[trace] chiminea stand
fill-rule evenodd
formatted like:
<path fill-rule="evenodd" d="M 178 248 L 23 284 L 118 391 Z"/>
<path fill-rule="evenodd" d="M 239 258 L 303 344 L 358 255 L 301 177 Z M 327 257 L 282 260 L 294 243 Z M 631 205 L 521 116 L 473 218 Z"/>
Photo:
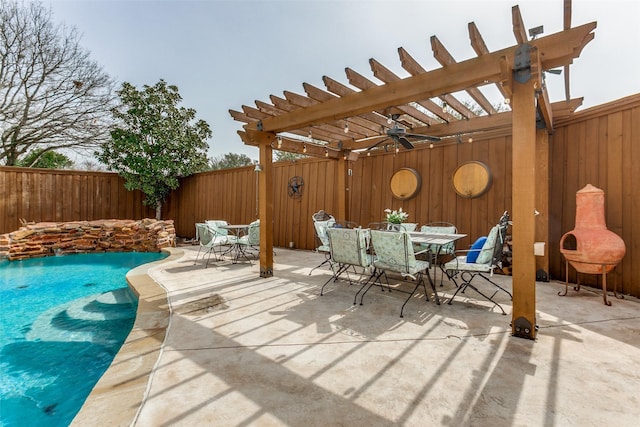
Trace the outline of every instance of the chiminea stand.
<path fill-rule="evenodd" d="M 586 264 L 592 264 L 595 268 L 595 265 L 601 265 L 602 271 L 601 269 L 602 280 L 603 298 L 604 304 L 611 307 L 611 302 L 607 300 L 607 273 L 615 268 L 615 264 L 590 263 L 583 261 L 580 262 Z M 559 296 L 566 296 L 568 291 L 569 275 L 569 261 L 565 258 L 566 271 L 565 288 L 564 294 L 560 290 L 558 293 Z M 580 276 L 581 272 L 576 269 L 577 284 L 572 288 L 576 291 L 580 291 Z M 613 291 L 615 298 L 620 299 L 624 299 L 624 295 L 620 294 L 619 296 L 617 293 L 617 277 L 614 282 L 614 286 Z M 593 273 L 583 273 L 586 274 L 595 274 Z M 609 270 L 606 269 L 610 266 Z"/>

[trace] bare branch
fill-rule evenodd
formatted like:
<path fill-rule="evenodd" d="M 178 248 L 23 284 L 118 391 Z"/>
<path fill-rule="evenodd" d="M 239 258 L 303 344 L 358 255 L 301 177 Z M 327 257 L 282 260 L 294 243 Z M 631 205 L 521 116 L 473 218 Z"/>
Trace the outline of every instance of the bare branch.
<path fill-rule="evenodd" d="M 112 123 L 111 110 L 115 106 L 114 82 L 79 44 L 80 38 L 76 29 L 54 24 L 51 19 L 51 9 L 46 9 L 39 3 L 20 3 L 1 1 L 0 6 L 0 119 L 0 164 L 13 165 L 24 155 L 36 149 L 77 148 L 97 147 L 109 139 L 109 129 Z"/>

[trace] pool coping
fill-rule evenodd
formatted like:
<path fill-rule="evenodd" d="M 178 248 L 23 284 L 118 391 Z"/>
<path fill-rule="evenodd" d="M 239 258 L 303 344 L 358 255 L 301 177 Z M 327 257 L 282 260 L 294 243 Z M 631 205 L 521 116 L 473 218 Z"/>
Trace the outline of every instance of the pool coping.
<path fill-rule="evenodd" d="M 141 265 L 129 271 L 126 276 L 129 286 L 138 297 L 138 305 L 135 322 L 130 333 L 109 367 L 94 387 L 70 425 L 101 425 L 117 426 L 132 425 L 146 396 L 149 379 L 160 355 L 166 336 L 170 320 L 170 308 L 166 289 L 147 274 L 150 269 L 167 262 L 173 261 L 183 256 L 184 251 L 176 248 L 165 248 L 162 252 L 168 252 L 169 256 L 161 260 Z"/>

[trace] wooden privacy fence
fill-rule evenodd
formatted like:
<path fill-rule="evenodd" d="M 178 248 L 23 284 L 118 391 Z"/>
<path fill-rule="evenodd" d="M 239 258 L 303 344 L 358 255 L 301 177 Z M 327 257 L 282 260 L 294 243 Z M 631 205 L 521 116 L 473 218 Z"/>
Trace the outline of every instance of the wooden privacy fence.
<path fill-rule="evenodd" d="M 155 218 L 155 212 L 142 204 L 143 194 L 137 191 L 129 191 L 124 188 L 124 180 L 114 173 L 6 167 L 0 167 L 0 188 L 2 195 L 0 202 L 0 234 L 6 233 L 19 229 L 21 219 L 30 222 L 65 222 L 104 219 L 130 219 Z"/>
<path fill-rule="evenodd" d="M 348 171 L 339 170 L 337 161 L 306 159 L 274 165 L 274 246 L 313 249 L 315 244 L 311 215 L 320 209 L 336 213 L 338 204 L 336 187 L 340 173 L 346 173 L 347 197 L 347 219 L 363 225 L 383 219 L 385 208 L 397 209 L 401 207 L 410 214 L 409 221 L 423 224 L 433 221 L 453 222 L 468 237 L 457 244 L 459 248 L 466 248 L 478 237 L 486 234 L 505 209 L 511 211 L 512 186 L 511 135 L 474 136 L 473 141 L 431 148 L 426 144 L 418 146 L 414 150 L 360 157 L 357 161 L 348 163 Z M 548 163 L 537 166 L 549 169 L 549 188 L 538 187 L 543 195 L 548 190 L 548 246 L 549 272 L 552 278 L 564 280 L 565 266 L 558 247 L 561 236 L 575 226 L 575 193 L 588 183 L 605 190 L 607 227 L 625 240 L 627 252 L 621 264 L 611 274 L 610 284 L 615 282 L 625 293 L 640 296 L 640 228 L 638 224 L 640 201 L 640 151 L 640 94 L 607 104 L 573 114 L 570 121 L 556 123 L 556 133 L 550 137 Z M 143 196 L 138 192 L 125 191 L 121 178 L 111 173 L 39 170 L 2 167 L 0 171 L 0 187 L 5 195 L 0 202 L 0 234 L 18 229 L 21 217 L 28 221 L 68 221 L 110 218 L 135 219 L 155 216 L 154 211 L 142 205 Z M 233 223 L 248 223 L 257 217 L 257 172 L 250 166 L 237 169 L 205 172 L 183 179 L 180 188 L 172 193 L 163 211 L 163 218 L 174 220 L 177 236 L 195 237 L 195 223 L 208 219 L 224 219 Z M 471 160 L 484 163 L 492 175 L 491 185 L 487 192 L 476 198 L 460 197 L 452 188 L 452 175 L 459 165 Z M 393 196 L 390 186 L 392 175 L 401 168 L 411 168 L 420 174 L 421 186 L 416 196 L 407 200 L 399 200 Z M 302 179 L 302 196 L 294 199 L 288 195 L 288 182 L 295 178 Z M 580 282 L 597 285 L 597 276 L 582 276 Z M 575 273 L 571 271 L 570 280 L 575 281 Z"/>

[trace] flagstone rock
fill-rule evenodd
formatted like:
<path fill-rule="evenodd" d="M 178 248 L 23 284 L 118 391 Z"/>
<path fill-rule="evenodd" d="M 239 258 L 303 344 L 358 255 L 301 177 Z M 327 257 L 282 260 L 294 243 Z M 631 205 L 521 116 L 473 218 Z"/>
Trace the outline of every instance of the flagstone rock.
<path fill-rule="evenodd" d="M 141 220 L 117 220 L 113 219 L 85 221 L 28 223 L 13 232 L 0 235 L 0 259 L 18 260 L 28 258 L 74 253 L 118 251 L 159 252 L 162 248 L 175 246 L 176 236 L 173 220 L 158 220 L 146 218 Z"/>

